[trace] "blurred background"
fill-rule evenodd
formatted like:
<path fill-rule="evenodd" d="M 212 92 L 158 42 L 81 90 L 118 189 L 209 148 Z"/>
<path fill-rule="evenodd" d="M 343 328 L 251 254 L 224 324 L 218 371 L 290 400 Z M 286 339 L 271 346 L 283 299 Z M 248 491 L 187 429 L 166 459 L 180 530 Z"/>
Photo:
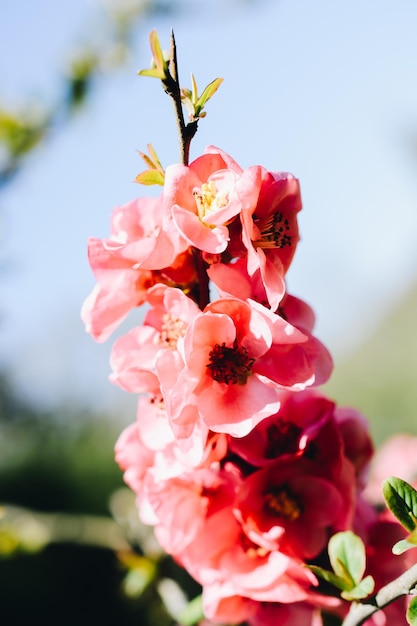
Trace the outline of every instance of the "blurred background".
<path fill-rule="evenodd" d="M 244 167 L 259 163 L 271 170 L 290 171 L 300 179 L 304 208 L 300 216 L 301 242 L 288 277 L 288 290 L 311 304 L 317 315 L 316 333 L 334 355 L 335 371 L 326 389 L 340 403 L 356 406 L 367 416 L 377 445 L 396 432 L 417 433 L 417 3 L 413 0 L 340 0 L 204 0 L 72 0 L 71 4 L 44 0 L 17 0 L 0 4 L 0 502 L 7 504 L 0 511 L 0 598 L 4 625 L 173 624 L 197 587 L 162 554 L 135 520 L 133 501 L 113 460 L 113 445 L 120 431 L 135 419 L 135 399 L 108 383 L 110 342 L 99 346 L 86 334 L 79 318 L 81 303 L 95 284 L 86 257 L 87 236 L 107 237 L 112 207 L 153 191 L 132 182 L 143 166 L 138 154 L 151 141 L 165 167 L 179 158 L 172 106 L 157 80 L 137 76 L 137 71 L 150 66 L 149 32 L 156 27 L 163 47 L 168 47 L 171 27 L 175 32 L 182 85 L 190 86 L 190 71 L 201 88 L 220 75 L 225 80 L 208 107 L 190 151 L 193 160 L 209 143 L 221 147 Z M 120 328 L 119 336 L 140 319 L 140 312 Z M 139 543 L 133 553 L 126 538 Z M 193 623 L 191 614 L 180 623 Z"/>

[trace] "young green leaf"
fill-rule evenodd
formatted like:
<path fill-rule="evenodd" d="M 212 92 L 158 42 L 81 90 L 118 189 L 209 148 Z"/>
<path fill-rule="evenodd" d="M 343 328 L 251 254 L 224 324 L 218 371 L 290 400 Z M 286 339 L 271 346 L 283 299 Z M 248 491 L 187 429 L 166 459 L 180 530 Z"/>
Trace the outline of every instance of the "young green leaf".
<path fill-rule="evenodd" d="M 159 171 L 152 169 L 141 172 L 135 178 L 135 182 L 145 185 L 157 185 L 164 186 L 164 176 Z"/>
<path fill-rule="evenodd" d="M 162 50 L 156 30 L 152 30 L 149 36 L 150 45 L 152 53 L 152 66 L 148 69 L 141 70 L 137 73 L 142 76 L 154 77 L 163 80 L 167 79 L 168 64 L 166 56 Z"/>
<path fill-rule="evenodd" d="M 190 119 L 194 119 L 195 108 L 193 104 L 192 103 L 191 99 L 185 96 L 182 96 L 181 100 L 183 105 L 185 106 L 190 117 Z"/>
<path fill-rule="evenodd" d="M 154 163 L 150 157 L 144 153 L 143 153 L 140 151 L 138 151 L 139 156 L 142 158 L 145 163 L 149 168 L 154 169 Z"/>
<path fill-rule="evenodd" d="M 343 591 L 347 591 L 350 587 L 350 586 L 345 579 L 338 576 L 334 573 L 317 566 L 311 565 L 306 566 L 315 574 L 327 582 L 331 584 L 337 588 Z"/>
<path fill-rule="evenodd" d="M 351 589 L 361 581 L 366 565 L 365 547 L 362 540 L 350 530 L 333 535 L 329 541 L 328 549 L 330 561 L 335 573 L 347 582 L 351 581 Z"/>
<path fill-rule="evenodd" d="M 357 585 L 352 589 L 346 591 L 342 591 L 341 596 L 345 599 L 349 601 L 354 601 L 363 599 L 370 595 L 374 591 L 375 582 L 372 576 L 368 575 Z"/>
<path fill-rule="evenodd" d="M 166 64 L 163 53 L 156 30 L 152 30 L 149 36 L 150 45 L 153 56 L 154 61 L 157 68 L 165 73 Z"/>
<path fill-rule="evenodd" d="M 156 68 L 149 68 L 151 69 L 146 69 L 138 71 L 138 75 L 151 77 L 158 78 L 162 80 L 166 78 L 165 72 L 162 71 Z"/>
<path fill-rule="evenodd" d="M 202 110 L 207 102 L 214 94 L 218 89 L 223 81 L 223 78 L 217 78 L 210 83 L 206 87 L 201 95 L 198 99 L 196 103 L 196 115 L 199 115 Z"/>
<path fill-rule="evenodd" d="M 413 532 L 404 539 L 399 541 L 393 546 L 392 551 L 395 555 L 399 555 L 408 550 L 413 548 L 417 548 L 417 528 Z"/>
<path fill-rule="evenodd" d="M 193 104 L 196 104 L 198 97 L 198 91 L 197 86 L 194 75 L 191 73 L 192 90 L 191 93 L 191 100 Z"/>
<path fill-rule="evenodd" d="M 146 185 L 164 185 L 165 173 L 158 156 L 151 143 L 147 145 L 149 156 L 139 150 L 138 153 L 148 167 L 148 169 L 138 174 L 135 179 L 135 182 Z"/>
<path fill-rule="evenodd" d="M 363 599 L 371 594 L 374 588 L 374 580 L 371 575 L 362 579 L 366 564 L 365 547 L 361 539 L 351 531 L 337 533 L 329 540 L 328 550 L 329 556 L 334 572 L 329 571 L 313 565 L 308 566 L 311 571 L 342 591 L 341 596 L 345 599 L 350 601 Z"/>
<path fill-rule="evenodd" d="M 147 146 L 149 153 L 149 154 L 152 159 L 153 164 L 161 171 L 163 172 L 163 169 L 161 163 L 157 154 L 155 150 L 152 145 L 152 144 L 148 143 Z"/>
<path fill-rule="evenodd" d="M 181 89 L 181 99 L 183 104 L 186 108 L 192 120 L 205 117 L 206 114 L 203 109 L 208 100 L 212 97 L 219 87 L 223 80 L 222 78 L 218 78 L 211 82 L 204 90 L 200 97 L 198 95 L 197 84 L 194 75 L 191 74 L 192 89 L 184 88 Z"/>
<path fill-rule="evenodd" d="M 410 532 L 415 531 L 417 524 L 417 492 L 412 486 L 402 479 L 390 475 L 382 484 L 382 490 L 387 506 L 402 525 Z"/>
<path fill-rule="evenodd" d="M 414 597 L 410 602 L 407 610 L 406 617 L 407 621 L 410 626 L 417 626 L 417 597 Z"/>

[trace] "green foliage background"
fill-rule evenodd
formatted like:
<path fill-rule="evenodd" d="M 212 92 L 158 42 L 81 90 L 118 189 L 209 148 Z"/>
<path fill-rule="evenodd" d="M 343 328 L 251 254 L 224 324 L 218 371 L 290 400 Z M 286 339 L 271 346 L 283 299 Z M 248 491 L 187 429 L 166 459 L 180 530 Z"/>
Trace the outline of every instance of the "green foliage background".
<path fill-rule="evenodd" d="M 391 313 L 346 361 L 336 362 L 332 377 L 325 387 L 326 391 L 341 404 L 353 406 L 362 411 L 369 421 L 372 434 L 377 445 L 381 444 L 388 436 L 401 432 L 417 435 L 417 285 L 406 295 L 402 301 L 394 305 Z"/>

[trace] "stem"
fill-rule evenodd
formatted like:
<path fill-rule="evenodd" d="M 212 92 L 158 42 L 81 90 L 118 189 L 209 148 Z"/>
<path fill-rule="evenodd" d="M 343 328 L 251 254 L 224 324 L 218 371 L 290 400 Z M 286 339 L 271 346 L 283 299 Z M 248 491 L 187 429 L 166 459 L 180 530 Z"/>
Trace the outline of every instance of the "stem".
<path fill-rule="evenodd" d="M 200 250 L 194 249 L 195 266 L 197 271 L 198 287 L 198 305 L 202 311 L 210 301 L 209 284 L 209 280 L 207 272 L 207 263 L 203 259 Z"/>
<path fill-rule="evenodd" d="M 184 118 L 181 97 L 181 92 L 179 80 L 176 49 L 176 45 L 173 31 L 171 31 L 170 59 L 169 72 L 164 80 L 162 80 L 165 92 L 170 96 L 173 102 L 180 145 L 180 160 L 183 165 L 188 165 L 191 140 L 192 140 L 197 131 L 198 123 L 198 119 L 186 124 Z"/>
<path fill-rule="evenodd" d="M 46 513 L 34 511 L 20 507 L 6 504 L 1 507 L 0 530 L 11 537 L 16 544 L 29 552 L 40 549 L 51 543 L 58 543 L 67 542 L 99 547 L 113 551 L 131 551 L 131 547 L 128 542 L 123 531 L 115 521 L 110 518 L 90 515 L 79 515 L 63 513 Z"/>
<path fill-rule="evenodd" d="M 372 597 L 361 603 L 352 603 L 348 614 L 343 622 L 342 626 L 359 626 L 365 622 L 372 614 L 385 607 L 403 595 L 408 595 L 415 591 L 417 583 L 417 563 L 411 568 L 383 587 Z"/>

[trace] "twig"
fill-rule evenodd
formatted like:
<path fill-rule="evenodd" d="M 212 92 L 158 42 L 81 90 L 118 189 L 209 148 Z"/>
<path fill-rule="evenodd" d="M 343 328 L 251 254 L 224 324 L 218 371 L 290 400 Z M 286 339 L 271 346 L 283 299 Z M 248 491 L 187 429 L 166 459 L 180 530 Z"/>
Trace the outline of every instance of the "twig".
<path fill-rule="evenodd" d="M 416 589 L 417 581 L 417 563 L 411 568 L 383 587 L 372 597 L 361 603 L 352 603 L 348 614 L 343 622 L 342 626 L 359 626 L 365 622 L 371 615 L 385 607 L 402 596 L 411 594 Z"/>
<path fill-rule="evenodd" d="M 126 539 L 122 530 L 115 521 L 110 518 L 98 516 L 60 513 L 43 513 L 7 504 L 0 508 L 0 531 L 4 537 L 8 536 L 10 545 L 25 551 L 35 551 L 43 548 L 50 543 L 56 543 L 67 542 L 98 547 L 114 551 L 130 551 L 131 547 Z"/>
<path fill-rule="evenodd" d="M 198 287 L 198 296 L 197 303 L 202 311 L 210 301 L 209 280 L 207 272 L 207 264 L 203 259 L 200 251 L 194 249 L 194 253 L 195 265 L 197 273 Z"/>
<path fill-rule="evenodd" d="M 162 81 L 165 91 L 171 98 L 173 102 L 180 144 L 180 160 L 183 165 L 188 165 L 191 140 L 197 132 L 198 120 L 194 120 L 186 124 L 184 118 L 181 97 L 181 92 L 179 80 L 178 68 L 175 39 L 173 31 L 171 31 L 170 58 L 169 71 L 166 76 Z"/>

